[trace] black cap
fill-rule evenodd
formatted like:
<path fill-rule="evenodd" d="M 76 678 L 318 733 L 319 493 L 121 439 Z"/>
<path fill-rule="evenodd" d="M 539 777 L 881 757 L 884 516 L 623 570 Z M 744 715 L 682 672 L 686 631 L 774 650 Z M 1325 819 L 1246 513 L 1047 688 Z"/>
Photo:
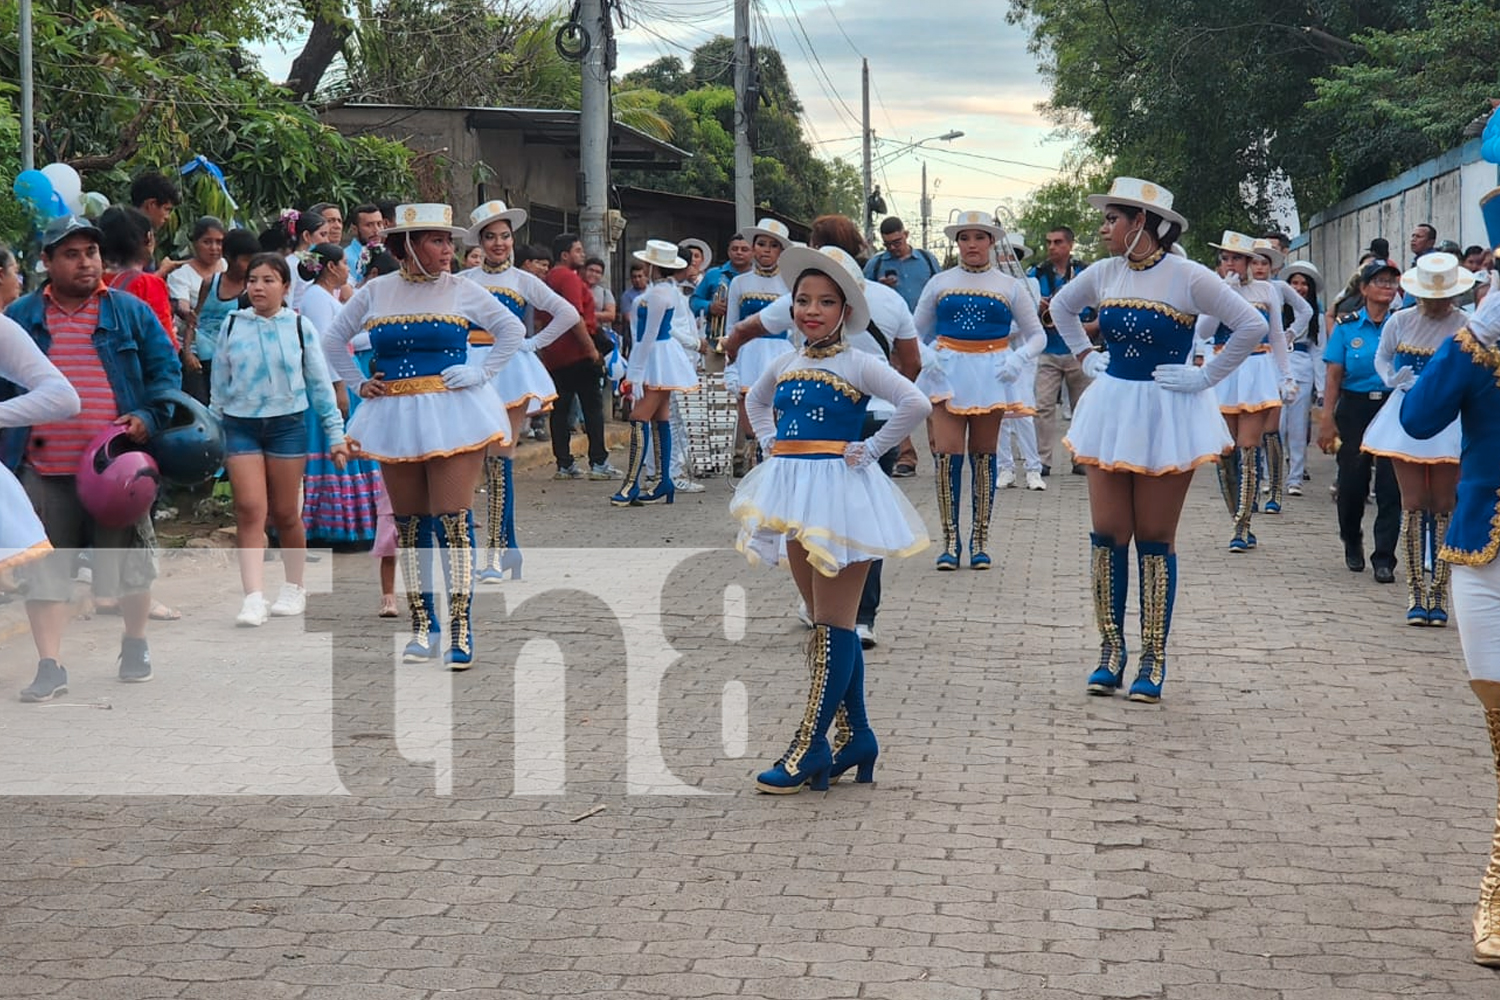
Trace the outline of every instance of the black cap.
<path fill-rule="evenodd" d="M 96 243 L 102 241 L 102 233 L 94 224 L 86 219 L 71 214 L 57 217 L 49 221 L 44 230 L 42 240 L 43 250 L 50 251 L 70 236 L 81 233 L 90 236 Z"/>
<path fill-rule="evenodd" d="M 1377 258 L 1368 262 L 1362 269 L 1360 273 L 1360 284 L 1367 283 L 1380 273 L 1388 270 L 1399 276 L 1401 272 L 1400 266 L 1390 259 Z"/>
<path fill-rule="evenodd" d="M 1368 250 L 1375 258 L 1386 259 L 1390 258 L 1390 251 L 1388 239 L 1380 238 L 1376 238 L 1372 240 Z"/>

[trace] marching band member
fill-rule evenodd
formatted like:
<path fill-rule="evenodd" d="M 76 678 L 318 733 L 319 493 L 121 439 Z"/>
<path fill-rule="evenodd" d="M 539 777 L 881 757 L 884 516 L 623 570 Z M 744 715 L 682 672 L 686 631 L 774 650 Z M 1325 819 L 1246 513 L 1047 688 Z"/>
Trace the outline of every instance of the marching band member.
<path fill-rule="evenodd" d="M 788 228 L 776 219 L 763 218 L 755 226 L 744 229 L 741 234 L 750 240 L 754 265 L 752 272 L 735 276 L 729 285 L 724 330 L 733 331 L 737 323 L 754 315 L 788 291 L 788 285 L 779 268 L 779 257 L 792 243 Z M 741 428 L 748 435 L 751 430 L 745 408 L 744 397 L 770 363 L 781 355 L 792 351 L 788 329 L 770 331 L 743 347 L 732 334 L 723 348 L 734 369 L 733 381 L 738 385 Z M 745 467 L 753 466 L 756 447 L 753 437 L 747 441 Z"/>

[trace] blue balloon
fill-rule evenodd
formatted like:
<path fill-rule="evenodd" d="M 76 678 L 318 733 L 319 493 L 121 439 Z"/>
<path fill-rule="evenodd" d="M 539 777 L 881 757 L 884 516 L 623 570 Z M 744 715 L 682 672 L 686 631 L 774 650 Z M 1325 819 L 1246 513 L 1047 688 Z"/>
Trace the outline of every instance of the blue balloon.
<path fill-rule="evenodd" d="M 50 213 L 53 209 L 56 196 L 52 183 L 41 171 L 33 169 L 23 171 L 17 176 L 13 185 L 13 192 L 19 200 L 29 202 L 34 210 Z"/>

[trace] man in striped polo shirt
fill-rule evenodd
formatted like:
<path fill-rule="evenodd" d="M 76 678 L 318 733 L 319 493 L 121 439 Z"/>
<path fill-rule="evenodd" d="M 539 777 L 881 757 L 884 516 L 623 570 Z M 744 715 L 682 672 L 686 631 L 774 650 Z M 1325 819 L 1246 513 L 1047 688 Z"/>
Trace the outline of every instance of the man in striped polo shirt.
<path fill-rule="evenodd" d="M 164 328 L 149 307 L 130 294 L 113 291 L 103 284 L 98 229 L 75 216 L 52 220 L 44 233 L 42 258 L 49 278 L 44 286 L 14 302 L 6 314 L 23 328 L 70 381 L 82 401 L 82 410 L 71 419 L 25 428 L 11 428 L 0 434 L 0 460 L 20 469 L 20 478 L 56 551 L 24 568 L 28 616 L 39 659 L 36 679 L 20 693 L 22 702 L 45 702 L 67 691 L 67 674 L 60 662 L 61 644 L 70 614 L 72 556 L 77 549 L 93 545 L 93 591 L 97 597 L 118 598 L 125 628 L 118 664 L 118 679 L 127 683 L 151 681 L 152 670 L 145 632 L 151 604 L 150 585 L 156 574 L 154 532 L 149 513 L 132 527 L 108 529 L 92 521 L 77 497 L 74 474 L 86 446 L 106 425 L 125 425 L 133 441 L 144 442 L 166 424 L 171 405 L 160 401 L 163 392 L 180 387 L 181 365 Z M 0 383 L 0 399 L 11 388 Z"/>

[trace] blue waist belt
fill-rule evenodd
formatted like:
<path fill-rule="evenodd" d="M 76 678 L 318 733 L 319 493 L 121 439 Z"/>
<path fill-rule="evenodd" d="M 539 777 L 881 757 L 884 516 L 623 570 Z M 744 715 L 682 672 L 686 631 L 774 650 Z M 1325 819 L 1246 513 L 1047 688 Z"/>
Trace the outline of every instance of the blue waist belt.
<path fill-rule="evenodd" d="M 1310 349 L 1309 345 L 1305 342 L 1298 342 L 1293 345 L 1293 351 L 1301 353 L 1309 353 Z"/>

